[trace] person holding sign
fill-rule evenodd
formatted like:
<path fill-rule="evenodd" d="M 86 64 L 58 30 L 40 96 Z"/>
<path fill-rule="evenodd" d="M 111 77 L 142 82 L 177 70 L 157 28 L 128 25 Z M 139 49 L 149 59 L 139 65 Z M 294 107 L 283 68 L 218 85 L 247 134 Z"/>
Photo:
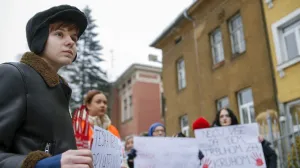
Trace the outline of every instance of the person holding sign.
<path fill-rule="evenodd" d="M 84 101 L 84 105 L 83 105 L 79 108 L 75 110 L 73 117 L 73 127 L 75 134 L 77 147 L 79 148 L 90 149 L 92 145 L 93 137 L 94 136 L 93 129 L 94 126 L 97 126 L 108 131 L 120 139 L 120 135 L 119 132 L 116 127 L 113 126 L 110 119 L 106 113 L 107 111 L 107 99 L 105 95 L 100 91 L 96 90 L 92 90 L 87 93 L 87 94 Z"/>
<path fill-rule="evenodd" d="M 202 129 L 209 128 L 210 126 L 209 122 L 203 117 L 199 117 L 198 119 L 193 122 L 192 127 L 193 131 L 200 129 Z M 204 156 L 204 155 L 202 151 L 200 149 L 198 153 L 198 158 L 200 161 L 200 166 L 203 160 Z"/>
<path fill-rule="evenodd" d="M 31 52 L 26 52 L 18 63 L 5 63 L 0 65 L 0 77 L 1 81 L 0 88 L 0 167 L 7 168 L 32 168 L 65 167 L 88 167 L 92 168 L 92 154 L 90 150 L 77 150 L 72 125 L 72 121 L 69 112 L 69 101 L 71 94 L 71 90 L 67 83 L 57 73 L 59 69 L 75 61 L 77 54 L 77 46 L 76 42 L 86 29 L 88 22 L 85 14 L 75 7 L 67 5 L 59 5 L 35 14 L 27 23 L 26 28 L 26 35 L 29 48 Z"/>
<path fill-rule="evenodd" d="M 155 123 L 153 124 L 149 127 L 148 134 L 149 137 L 164 137 L 166 136 L 165 131 L 165 126 L 163 124 L 159 123 Z M 128 154 L 128 158 L 127 159 L 128 165 L 130 168 L 134 168 L 134 159 L 136 156 L 137 151 L 133 148 L 132 148 Z"/>
<path fill-rule="evenodd" d="M 233 111 L 228 108 L 222 108 L 216 115 L 216 117 L 214 122 L 215 124 L 215 126 L 219 126 L 223 127 L 224 126 L 237 125 L 239 124 L 237 118 L 233 112 Z M 277 156 L 274 150 L 270 147 L 270 143 L 263 139 L 264 138 L 259 137 L 259 141 L 261 142 L 263 148 L 263 152 L 265 157 L 267 168 L 277 168 Z"/>

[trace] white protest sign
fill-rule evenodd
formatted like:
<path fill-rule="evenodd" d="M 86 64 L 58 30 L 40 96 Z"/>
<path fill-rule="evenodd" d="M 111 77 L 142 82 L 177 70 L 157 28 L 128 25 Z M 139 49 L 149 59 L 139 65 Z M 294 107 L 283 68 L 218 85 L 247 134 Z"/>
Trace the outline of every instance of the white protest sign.
<path fill-rule="evenodd" d="M 115 136 L 108 131 L 101 128 L 97 126 L 94 126 L 94 137 L 92 147 L 93 158 L 93 162 L 94 168 L 119 168 L 121 167 L 122 159 L 122 150 L 121 141 Z"/>
<path fill-rule="evenodd" d="M 266 168 L 264 156 L 261 143 L 258 140 L 259 133 L 258 132 L 258 126 L 255 122 L 254 124 L 237 125 L 233 126 L 219 127 L 204 129 L 195 130 L 195 135 L 200 149 L 203 153 L 205 157 L 202 159 L 202 163 L 201 168 Z"/>
<path fill-rule="evenodd" d="M 200 164 L 198 157 L 198 152 L 197 143 L 195 138 L 182 138 L 160 137 L 134 137 L 134 147 L 137 152 L 137 156 L 134 160 L 134 164 L 135 168 L 198 168 Z"/>

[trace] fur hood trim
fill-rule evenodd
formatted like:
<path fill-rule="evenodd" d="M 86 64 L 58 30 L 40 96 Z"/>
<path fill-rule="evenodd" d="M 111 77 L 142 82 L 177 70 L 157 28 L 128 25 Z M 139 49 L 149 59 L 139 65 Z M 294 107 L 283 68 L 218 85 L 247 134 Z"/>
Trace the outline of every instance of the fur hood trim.
<path fill-rule="evenodd" d="M 26 52 L 22 57 L 20 62 L 26 64 L 31 67 L 40 74 L 49 87 L 54 87 L 60 83 L 60 78 L 63 82 L 63 83 L 67 85 L 66 81 L 49 67 L 49 66 L 41 57 L 37 55 L 32 52 Z"/>

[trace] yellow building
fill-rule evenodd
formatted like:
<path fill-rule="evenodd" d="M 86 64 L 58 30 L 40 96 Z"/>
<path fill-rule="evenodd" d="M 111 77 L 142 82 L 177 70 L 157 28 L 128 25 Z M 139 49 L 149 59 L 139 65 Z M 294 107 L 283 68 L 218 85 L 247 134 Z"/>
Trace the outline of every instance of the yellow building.
<path fill-rule="evenodd" d="M 176 20 L 152 42 L 151 46 L 162 50 L 163 56 L 163 68 L 162 72 L 163 80 L 164 92 L 166 99 L 167 110 L 165 113 L 165 123 L 168 136 L 180 131 L 189 136 L 193 136 L 192 124 L 198 117 L 202 116 L 212 123 L 218 111 L 225 107 L 231 108 L 243 124 L 255 122 L 255 117 L 261 112 L 270 109 L 277 109 L 274 83 L 272 65 L 270 61 L 268 46 L 268 39 L 266 34 L 261 0 L 197 0 L 176 18 Z"/>
<path fill-rule="evenodd" d="M 278 102 L 280 110 L 280 114 L 282 119 L 281 121 L 286 121 L 290 126 L 289 131 L 294 130 L 295 132 L 298 128 L 295 126 L 297 125 L 296 112 L 300 121 L 300 111 L 300 0 L 262 0 L 267 30 L 269 39 L 270 49 L 273 65 L 275 81 L 276 81 Z"/>

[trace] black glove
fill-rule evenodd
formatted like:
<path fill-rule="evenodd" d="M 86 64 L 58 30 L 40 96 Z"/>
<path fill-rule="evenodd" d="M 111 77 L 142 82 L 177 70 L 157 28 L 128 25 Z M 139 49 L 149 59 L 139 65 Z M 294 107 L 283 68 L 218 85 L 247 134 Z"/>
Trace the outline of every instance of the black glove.
<path fill-rule="evenodd" d="M 131 149 L 129 153 L 127 155 L 128 159 L 127 157 L 127 161 L 129 168 L 134 168 L 134 159 L 137 155 L 136 154 L 137 151 L 135 149 Z"/>
<path fill-rule="evenodd" d="M 201 162 L 204 157 L 204 155 L 200 149 L 198 153 L 198 158 L 200 161 L 200 165 L 201 167 Z"/>
<path fill-rule="evenodd" d="M 198 159 L 201 161 L 204 157 L 204 155 L 201 150 L 199 150 L 198 155 Z"/>
<path fill-rule="evenodd" d="M 268 168 L 277 168 L 277 164 L 276 163 L 277 159 L 277 155 L 274 149 L 272 149 L 270 145 L 271 145 L 271 143 L 265 140 L 264 140 L 261 142 L 264 155 L 266 164 Z"/>
<path fill-rule="evenodd" d="M 127 156 L 128 156 L 128 160 L 133 160 L 136 156 L 136 152 L 138 152 L 134 149 L 131 149 Z"/>

